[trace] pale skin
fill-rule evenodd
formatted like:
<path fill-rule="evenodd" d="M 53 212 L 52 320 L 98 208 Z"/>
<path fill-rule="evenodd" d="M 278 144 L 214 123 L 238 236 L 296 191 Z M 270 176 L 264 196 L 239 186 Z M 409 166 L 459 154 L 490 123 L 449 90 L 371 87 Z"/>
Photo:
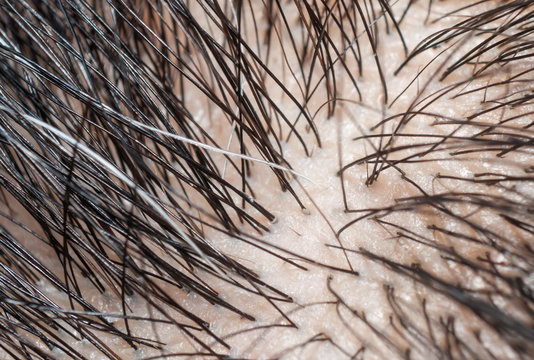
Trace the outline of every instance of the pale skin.
<path fill-rule="evenodd" d="M 228 309 L 211 304 L 193 292 L 162 283 L 160 288 L 190 311 L 210 324 L 208 329 L 230 346 L 230 350 L 202 331 L 194 333 L 215 352 L 237 358 L 334 359 L 356 358 L 371 359 L 463 357 L 518 359 L 525 354 L 514 350 L 510 333 L 500 334 L 494 328 L 506 328 L 506 323 L 493 325 L 483 311 L 476 313 L 465 298 L 489 301 L 483 292 L 503 291 L 491 298 L 493 308 L 529 327 L 533 317 L 504 280 L 491 275 L 495 267 L 508 278 L 523 277 L 528 289 L 533 290 L 525 275 L 507 264 L 518 261 L 510 248 L 522 252 L 530 234 L 509 224 L 501 209 L 495 210 L 481 201 L 442 201 L 442 208 L 409 201 L 423 194 L 446 197 L 453 192 L 507 197 L 516 190 L 521 203 L 532 191 L 531 184 L 469 182 L 458 180 L 501 175 L 523 177 L 527 168 L 534 165 L 529 148 L 497 157 L 495 151 L 453 154 L 457 150 L 472 149 L 462 141 L 480 132 L 482 126 L 462 124 L 458 122 L 524 88 L 524 83 L 515 83 L 455 96 L 462 92 L 496 82 L 531 66 L 529 57 L 510 68 L 505 66 L 466 84 L 476 66 L 466 65 L 440 82 L 439 75 L 465 51 L 481 41 L 479 37 L 466 37 L 421 54 L 395 74 L 406 57 L 400 36 L 392 30 L 386 35 L 384 23 L 379 21 L 380 41 L 376 49 L 387 88 L 383 87 L 370 44 L 362 40 L 362 75 L 356 73 L 358 91 L 339 62 L 335 67 L 337 88 L 335 112 L 329 114 L 329 98 L 324 87 L 320 86 L 306 106 L 321 139 L 320 147 L 309 125 L 301 118 L 296 126 L 308 147 L 309 157 L 293 134 L 287 125 L 276 126 L 286 164 L 281 165 L 304 208 L 287 192 L 283 192 L 268 163 L 253 163 L 249 180 L 257 201 L 277 218 L 271 223 L 248 205 L 247 211 L 270 230 L 259 234 L 242 224 L 243 232 L 253 234 L 249 244 L 207 227 L 202 230 L 214 248 L 258 274 L 260 280 L 280 292 L 256 288 L 235 275 L 197 272 L 227 302 L 256 319 L 250 320 Z M 136 350 L 111 334 L 98 333 L 123 358 L 175 358 L 190 353 L 207 352 L 172 324 L 131 320 L 129 326 L 133 335 L 165 343 L 162 351 L 143 347 Z M 226 152 L 212 154 L 227 181 L 240 185 L 240 176 L 232 167 L 223 164 L 241 149 L 224 114 L 192 87 L 186 95 L 196 118 Z M 491 8 L 495 3 L 469 8 L 434 23 L 430 22 L 460 6 L 456 1 L 433 3 L 427 22 L 428 3 L 420 1 L 413 4 L 401 27 L 408 50 L 414 49 L 422 39 L 467 17 Z M 301 98 L 304 91 L 298 62 L 289 49 L 289 38 L 283 33 L 271 50 L 269 68 L 286 87 L 289 93 L 271 94 L 282 113 L 294 122 L 298 111 L 288 94 Z M 122 304 L 110 293 L 101 294 L 82 278 L 85 296 L 104 313 L 122 314 Z M 529 103 L 516 107 L 508 106 L 483 113 L 476 121 L 492 124 L 533 110 Z M 473 227 L 470 222 L 510 239 L 508 251 L 495 251 Z M 126 299 L 134 316 L 164 318 L 156 308 L 137 296 Z M 463 84 L 423 109 L 419 101 L 454 84 Z M 95 358 L 105 358 L 86 341 L 73 342 L 80 352 Z M 449 137 L 441 150 L 409 157 L 433 146 L 414 146 Z M 532 115 L 508 121 L 506 131 L 513 132 L 530 123 Z M 69 302 L 45 282 L 39 287 L 67 308 Z M 61 269 L 50 250 L 35 248 L 35 253 Z M 368 158 L 389 141 L 400 150 Z M 415 264 L 433 277 L 432 281 L 407 271 Z M 240 280 L 249 292 L 221 280 L 225 275 Z M 391 7 L 399 18 L 409 1 L 398 1 Z M 400 115 L 416 109 L 425 113 L 406 120 Z M 350 70 L 358 67 L 348 50 L 345 63 Z M 176 320 L 189 322 L 175 310 L 166 309 Z M 466 291 L 460 294 L 448 291 L 450 283 Z M 340 35 L 332 25 L 331 39 L 339 41 Z M 261 157 L 251 144 L 249 158 Z M 394 163 L 403 158 L 425 161 Z M 299 14 L 289 3 L 287 13 Z M 241 31 L 253 31 L 251 21 Z M 58 358 L 69 358 L 68 354 L 56 352 Z M 377 168 L 383 167 L 377 178 L 373 178 Z M 276 84 L 267 78 L 266 82 L 275 89 Z M 394 137 L 379 136 L 397 131 Z M 120 328 L 124 320 L 113 319 Z M 487 265 L 490 258 L 498 265 Z M 528 340 L 517 340 L 528 347 Z M 490 105 L 481 102 L 492 98 Z"/>

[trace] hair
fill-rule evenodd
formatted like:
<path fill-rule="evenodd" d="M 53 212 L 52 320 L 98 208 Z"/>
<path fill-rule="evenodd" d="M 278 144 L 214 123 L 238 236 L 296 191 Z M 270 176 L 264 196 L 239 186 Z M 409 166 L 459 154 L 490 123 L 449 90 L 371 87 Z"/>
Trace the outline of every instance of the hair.
<path fill-rule="evenodd" d="M 210 358 L 292 356 L 312 343 L 327 343 L 339 357 L 458 358 L 529 358 L 534 352 L 533 144 L 534 0 L 458 2 L 366 0 L 362 1 L 118 0 L 5 0 L 0 5 L 0 198 L 0 333 L 0 348 L 13 359 L 88 358 L 90 350 L 112 360 L 125 357 L 115 348 L 119 342 L 146 359 L 195 356 Z M 290 335 L 300 329 L 293 318 L 299 310 L 319 306 L 334 308 L 341 325 L 353 336 L 348 343 L 320 331 L 291 346 L 276 348 L 271 354 L 231 353 L 233 337 L 280 328 Z M 303 245 L 269 239 L 265 235 L 280 224 L 268 199 L 283 191 L 282 205 L 317 213 L 332 230 L 324 248 L 344 257 L 341 265 L 297 249 Z M 296 271 L 324 269 L 327 293 L 321 301 L 302 303 L 287 288 L 267 279 L 258 268 L 225 247 L 225 240 L 264 255 L 259 259 L 272 258 Z M 337 217 L 322 207 L 308 191 L 314 181 L 294 166 L 301 159 L 318 156 L 327 128 L 336 128 L 337 199 L 342 209 Z M 362 307 L 349 289 L 359 281 L 372 281 L 377 271 L 386 326 Z M 189 350 L 171 352 L 156 330 L 143 333 L 134 326 L 156 329 L 161 324 L 177 331 Z M 227 330 L 206 319 L 197 302 L 225 309 L 220 316 L 250 323 Z M 259 298 L 273 308 L 279 319 L 267 322 L 245 303 Z M 423 25 L 434 32 L 413 47 L 405 35 Z M 368 191 L 378 201 L 368 206 L 354 203 L 355 193 Z M 377 98 L 367 97 L 371 81 L 380 84 Z M 347 117 L 354 131 L 342 132 L 339 118 Z M 401 62 L 388 56 L 388 49 L 405 53 Z M 425 6 L 426 20 L 411 14 Z M 438 5 L 449 10 L 437 16 L 434 10 Z M 402 188 L 397 192 L 388 192 L 387 186 Z M 381 199 L 381 190 L 393 196 Z"/>

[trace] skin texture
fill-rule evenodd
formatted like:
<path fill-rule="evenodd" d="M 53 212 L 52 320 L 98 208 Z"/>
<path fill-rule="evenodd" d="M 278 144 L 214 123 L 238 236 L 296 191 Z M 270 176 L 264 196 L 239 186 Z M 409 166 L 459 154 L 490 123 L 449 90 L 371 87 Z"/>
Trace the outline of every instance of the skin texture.
<path fill-rule="evenodd" d="M 20 18 L 43 25 L 19 3 L 6 5 L 2 34 L 25 44 L 16 51 L 3 49 L 2 110 L 2 181 L 3 287 L 2 347 L 13 358 L 252 358 L 354 358 L 359 359 L 434 358 L 527 359 L 534 350 L 532 218 L 532 59 L 529 15 L 534 9 L 530 1 L 441 2 L 407 1 L 387 2 L 327 2 L 219 3 L 191 2 L 186 12 L 174 3 L 95 3 L 83 6 L 85 15 L 91 7 L 99 16 L 106 51 L 98 51 L 80 39 L 101 36 L 74 25 L 83 23 L 69 2 L 53 16 L 37 9 L 47 19 L 67 13 L 77 37 L 68 26 L 52 25 L 52 44 L 66 38 L 73 47 L 46 48 L 44 39 Z M 49 89 L 54 96 L 13 91 L 26 75 L 25 88 Z M 29 254 L 9 250 L 10 239 L 26 248 Z M 33 323 L 45 326 L 28 329 L 16 324 Z M 28 109 L 15 102 L 25 98 Z M 49 118 L 38 100 L 46 102 Z M 27 261 L 32 253 L 40 264 Z M 36 178 L 30 186 L 21 179 Z M 23 272 L 33 268 L 34 277 Z"/>

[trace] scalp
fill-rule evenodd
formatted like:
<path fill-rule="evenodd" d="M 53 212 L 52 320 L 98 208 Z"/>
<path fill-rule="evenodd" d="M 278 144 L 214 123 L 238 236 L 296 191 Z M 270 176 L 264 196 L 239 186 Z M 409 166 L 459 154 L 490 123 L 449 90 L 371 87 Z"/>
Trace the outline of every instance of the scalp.
<path fill-rule="evenodd" d="M 107 1 L 5 2 L 0 20 L 0 188 L 6 210 L 0 213 L 2 317 L 2 349 L 13 358 L 123 358 L 196 357 L 277 358 L 527 358 L 533 352 L 532 309 L 532 112 L 532 1 L 434 2 L 433 1 L 250 2 Z"/>

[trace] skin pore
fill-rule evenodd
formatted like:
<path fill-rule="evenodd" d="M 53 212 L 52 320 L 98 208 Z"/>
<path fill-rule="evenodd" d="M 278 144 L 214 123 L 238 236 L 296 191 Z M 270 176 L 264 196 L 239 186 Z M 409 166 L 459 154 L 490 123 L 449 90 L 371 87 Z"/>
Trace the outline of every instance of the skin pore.
<path fill-rule="evenodd" d="M 533 1 L 339 1 L 310 2 L 168 1 L 109 1 L 7 2 L 1 7 L 0 150 L 1 232 L 2 354 L 14 358 L 92 358 L 157 359 L 190 357 L 359 359 L 430 358 L 525 359 L 534 351 L 533 309 L 534 273 L 532 197 L 532 15 Z"/>

